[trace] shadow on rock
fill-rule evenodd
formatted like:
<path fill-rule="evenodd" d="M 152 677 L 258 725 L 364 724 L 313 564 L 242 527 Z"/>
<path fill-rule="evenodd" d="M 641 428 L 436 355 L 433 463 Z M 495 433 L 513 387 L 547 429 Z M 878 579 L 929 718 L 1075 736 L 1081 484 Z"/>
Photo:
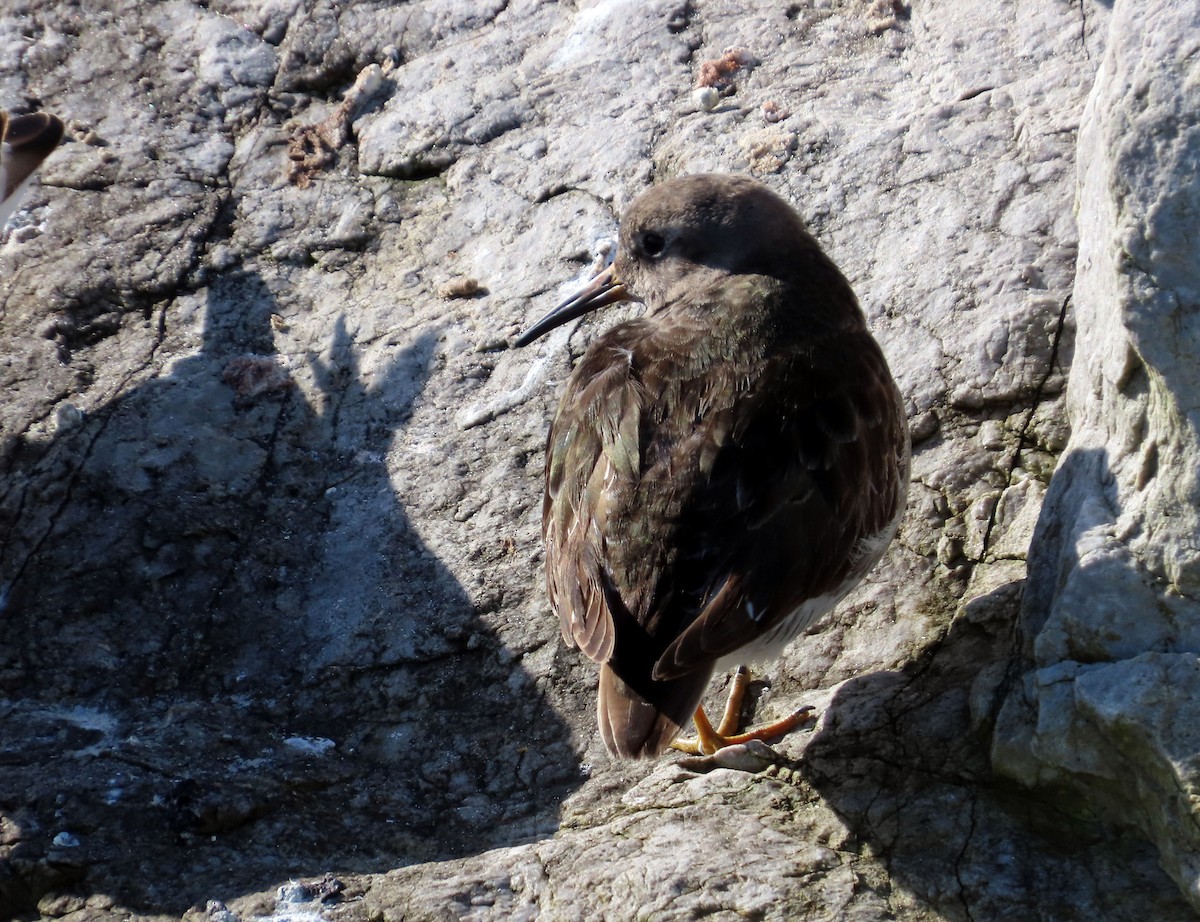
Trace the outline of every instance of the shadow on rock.
<path fill-rule="evenodd" d="M 344 320 L 321 355 L 309 357 L 319 393 L 310 406 L 273 349 L 271 296 L 262 280 L 253 274 L 223 278 L 209 292 L 202 350 L 171 365 L 167 373 L 84 418 L 65 419 L 49 444 L 27 444 L 15 455 L 0 496 L 0 585 L 7 586 L 0 661 L 0 915 L 28 911 L 48 892 L 103 893 L 130 907 L 172 912 L 330 870 L 365 872 L 460 854 L 553 831 L 558 805 L 580 778 L 564 726 L 485 625 L 461 586 L 425 547 L 396 499 L 391 479 L 422 476 L 415 458 L 388 472 L 386 454 L 427 381 L 436 337 L 426 332 L 366 382 Z"/>
<path fill-rule="evenodd" d="M 839 815 L 865 852 L 885 857 L 892 886 L 901 886 L 951 919 L 1141 919 L 1150 908 L 1157 919 L 1189 917 L 1149 844 L 1076 812 L 1078 801 L 1064 802 L 1049 792 L 1029 792 L 992 774 L 988 757 L 996 713 L 1015 679 L 1016 621 L 1023 584 L 1015 581 L 967 603 L 940 640 L 903 670 L 867 675 L 845 683 L 831 702 L 820 730 L 804 750 L 802 775 Z"/>

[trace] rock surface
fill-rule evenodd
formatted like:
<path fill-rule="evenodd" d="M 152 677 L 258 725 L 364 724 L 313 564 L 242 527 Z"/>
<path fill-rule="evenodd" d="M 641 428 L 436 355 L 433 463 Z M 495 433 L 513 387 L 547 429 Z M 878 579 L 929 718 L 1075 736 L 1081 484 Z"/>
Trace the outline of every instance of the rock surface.
<path fill-rule="evenodd" d="M 1066 373 L 1075 342 L 1072 287 L 1082 323 L 1145 291 L 1186 299 L 1192 242 L 1124 235 L 1143 275 L 1113 263 L 1098 230 L 1149 203 L 1159 167 L 1132 149 L 1147 199 L 1126 211 L 1080 211 L 1097 251 L 1076 279 L 1077 132 L 1102 59 L 1100 87 L 1134 15 L 1083 5 L 887 2 L 20 2 L 0 20 L 0 105 L 45 108 L 69 121 L 70 137 L 0 243 L 0 915 L 98 919 L 511 918 L 1185 919 L 1186 797 L 1154 799 L 1170 778 L 1160 754 L 1194 760 L 1161 682 L 1192 682 L 1183 627 L 1104 660 L 1133 684 L 1090 683 L 1076 648 L 1104 630 L 1075 607 L 1021 625 L 1048 650 L 1042 659 L 1016 639 L 1026 550 L 1066 437 Z M 594 668 L 563 647 L 540 585 L 541 445 L 559 384 L 596 331 L 614 318 L 579 323 L 521 352 L 506 347 L 606 252 L 625 204 L 658 177 L 704 170 L 753 172 L 794 203 L 853 283 L 909 403 L 916 451 L 910 509 L 899 538 L 873 577 L 767 673 L 755 704 L 761 717 L 809 703 L 821 714 L 762 774 L 606 757 L 593 727 Z M 1033 749 L 1037 734 L 1088 718 L 1145 761 L 1136 792 L 1079 795 L 1069 776 L 1089 771 Z M 1186 474 L 1173 378 L 1152 392 L 1163 434 L 1159 465 Z M 1186 592 L 1194 576 L 1167 545 L 1142 538 L 1134 550 Z M 715 107 L 694 97 L 703 64 L 740 48 Z M 992 772 L 989 756 L 1002 701 L 1009 773 L 1031 790 Z M 1093 158 L 1119 134 L 1092 95 Z M 1073 421 L 1087 416 L 1088 372 L 1072 379 Z M 1158 506 L 1138 507 L 1182 548 L 1188 522 L 1163 525 Z M 1164 252 L 1179 281 L 1146 272 Z M 1038 688 L 1074 688 L 1074 699 L 1052 702 Z"/>
<path fill-rule="evenodd" d="M 1031 552 L 1021 622 L 1027 670 L 1002 711 L 994 747 L 997 768 L 1026 784 L 1065 787 L 1099 805 L 1107 815 L 1140 829 L 1159 847 L 1164 866 L 1200 911 L 1200 435 L 1200 286 L 1200 185 L 1200 119 L 1193 100 L 1200 77 L 1196 40 L 1200 19 L 1198 11 L 1162 2 L 1148 8 L 1116 7 L 1106 52 L 1085 111 L 1079 146 L 1078 216 L 1080 252 L 1074 299 L 1079 334 L 1066 395 L 1072 435 L 1048 492 Z"/>

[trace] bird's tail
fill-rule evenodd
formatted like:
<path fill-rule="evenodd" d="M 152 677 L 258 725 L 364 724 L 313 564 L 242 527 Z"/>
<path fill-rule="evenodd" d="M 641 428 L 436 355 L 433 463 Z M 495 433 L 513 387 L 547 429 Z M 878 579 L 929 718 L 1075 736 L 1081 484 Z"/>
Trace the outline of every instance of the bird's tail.
<path fill-rule="evenodd" d="M 58 117 L 44 113 L 10 117 L 0 109 L 0 228 L 18 207 L 21 193 L 35 170 L 55 148 L 63 137 L 64 124 Z"/>
<path fill-rule="evenodd" d="M 691 719 L 711 678 L 711 670 L 702 670 L 666 681 L 648 681 L 638 691 L 617 675 L 608 663 L 601 666 L 597 710 L 598 723 L 603 740 L 610 753 L 623 757 L 646 758 L 658 755 L 665 751 Z"/>

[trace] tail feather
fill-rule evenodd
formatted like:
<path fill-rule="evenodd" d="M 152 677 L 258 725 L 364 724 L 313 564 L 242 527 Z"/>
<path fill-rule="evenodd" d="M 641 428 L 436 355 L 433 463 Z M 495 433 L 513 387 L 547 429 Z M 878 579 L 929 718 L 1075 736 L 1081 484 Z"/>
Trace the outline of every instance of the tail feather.
<path fill-rule="evenodd" d="M 649 758 L 663 753 L 690 721 L 711 678 L 711 670 L 702 670 L 666 681 L 653 681 L 643 685 L 644 695 L 619 677 L 609 664 L 601 666 L 597 710 L 598 724 L 606 748 L 614 755 L 631 758 Z"/>
<path fill-rule="evenodd" d="M 64 123 L 55 116 L 44 113 L 10 117 L 0 112 L 0 123 L 0 228 L 17 208 L 21 193 L 36 169 L 56 147 L 63 137 Z"/>

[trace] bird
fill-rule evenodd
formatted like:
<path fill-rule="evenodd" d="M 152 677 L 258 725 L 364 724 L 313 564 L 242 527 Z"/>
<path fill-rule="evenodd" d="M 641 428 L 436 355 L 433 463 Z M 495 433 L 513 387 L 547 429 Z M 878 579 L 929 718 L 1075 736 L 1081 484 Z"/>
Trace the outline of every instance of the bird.
<path fill-rule="evenodd" d="M 35 171 L 57 146 L 63 137 L 64 124 L 57 116 L 46 113 L 12 116 L 0 109 L 0 228 L 4 225 L 19 205 L 22 194 L 27 187 Z"/>
<path fill-rule="evenodd" d="M 728 719 L 715 731 L 700 704 L 713 675 L 735 665 L 767 662 L 843 598 L 879 561 L 903 519 L 911 467 L 911 444 L 904 401 L 850 284 L 787 201 L 757 180 L 734 174 L 701 173 L 668 179 L 637 196 L 621 219 L 614 260 L 575 295 L 561 303 L 514 342 L 522 347 L 574 318 L 617 302 L 642 302 L 644 311 L 595 337 L 567 380 L 547 437 L 542 522 L 547 593 L 565 641 L 600 665 L 596 715 L 603 743 L 613 756 L 648 759 L 674 747 L 707 753 L 749 738 L 771 739 L 798 722 L 793 719 L 759 733 L 731 735 Z M 686 744 L 677 738 L 694 717 L 699 739 Z"/>

